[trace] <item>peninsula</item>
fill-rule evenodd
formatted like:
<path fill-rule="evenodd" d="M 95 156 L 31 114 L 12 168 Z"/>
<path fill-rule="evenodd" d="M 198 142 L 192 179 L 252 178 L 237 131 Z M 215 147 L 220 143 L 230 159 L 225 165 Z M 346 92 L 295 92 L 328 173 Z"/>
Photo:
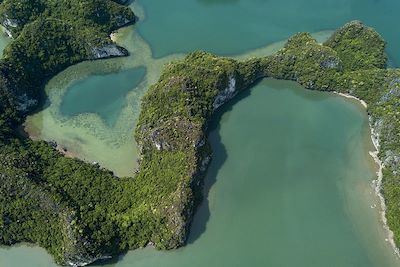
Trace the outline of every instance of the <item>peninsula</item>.
<path fill-rule="evenodd" d="M 211 159 L 212 150 L 207 140 L 208 125 L 215 110 L 244 90 L 249 89 L 259 80 L 266 77 L 296 81 L 308 89 L 344 93 L 362 99 L 367 103 L 371 126 L 379 148 L 378 156 L 383 166 L 382 192 L 387 206 L 386 216 L 396 244 L 400 242 L 399 178 L 400 174 L 400 70 L 386 68 L 385 42 L 377 32 L 359 22 L 352 22 L 337 30 L 327 42 L 320 44 L 307 33 L 300 33 L 290 38 L 286 45 L 274 55 L 239 61 L 202 52 L 191 53 L 185 59 L 167 64 L 158 82 L 150 87 L 142 102 L 142 109 L 135 135 L 141 154 L 138 174 L 134 177 L 115 177 L 113 173 L 77 159 L 66 158 L 50 144 L 43 141 L 33 141 L 18 135 L 16 129 L 39 104 L 46 81 L 65 68 L 80 61 L 126 55 L 127 51 L 111 41 L 108 34 L 126 24 L 135 22 L 135 15 L 121 1 L 95 0 L 73 1 L 37 0 L 33 1 L 15 0 L 2 0 L 0 7 L 0 20 L 14 40 L 6 49 L 0 67 L 0 244 L 10 245 L 20 242 L 31 242 L 44 247 L 61 265 L 82 266 L 103 258 L 111 257 L 127 250 L 151 245 L 159 249 L 173 249 L 184 245 L 196 204 L 201 197 L 202 179 Z"/>

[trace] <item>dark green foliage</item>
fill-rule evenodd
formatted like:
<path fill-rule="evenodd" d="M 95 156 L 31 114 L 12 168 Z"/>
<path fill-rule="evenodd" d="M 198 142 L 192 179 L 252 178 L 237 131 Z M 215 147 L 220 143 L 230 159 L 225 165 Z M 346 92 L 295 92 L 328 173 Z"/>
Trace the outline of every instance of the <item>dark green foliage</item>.
<path fill-rule="evenodd" d="M 265 75 L 281 79 L 295 80 L 309 89 L 317 88 L 320 90 L 332 90 L 333 85 L 337 76 L 342 73 L 343 67 L 342 60 L 334 50 L 328 47 L 319 44 L 307 33 L 300 33 L 289 39 L 285 47 L 272 56 L 264 59 L 263 63 L 265 66 L 266 71 Z"/>
<path fill-rule="evenodd" d="M 15 130 L 24 119 L 27 112 L 31 111 L 37 104 L 45 82 L 66 67 L 84 60 L 115 56 L 127 55 L 126 50 L 116 46 L 108 37 L 111 31 L 135 20 L 133 13 L 130 9 L 108 0 L 61 1 L 43 0 L 3 0 L 0 6 L 0 21 L 15 39 L 4 51 L 4 59 L 0 61 L 0 194 L 0 244 L 11 244 L 24 241 L 37 243 L 48 250 L 59 263 L 82 265 L 98 258 L 128 248 L 117 245 L 119 221 L 108 217 L 132 206 L 132 195 L 126 190 L 126 197 L 122 200 L 120 195 L 114 193 L 122 190 L 123 185 L 133 183 L 131 179 L 117 179 L 109 172 L 78 160 L 68 159 L 43 142 L 22 141 L 16 135 Z"/>
<path fill-rule="evenodd" d="M 2 23 L 14 37 L 18 36 L 26 25 L 40 18 L 56 20 L 76 28 L 98 28 L 98 30 L 106 32 L 120 27 L 125 24 L 134 21 L 134 14 L 127 8 L 108 0 L 44 0 L 4 0 L 0 6 L 1 19 Z"/>
<path fill-rule="evenodd" d="M 380 134 L 381 147 L 380 158 L 385 161 L 384 178 L 384 193 L 387 200 L 389 224 L 398 240 L 400 236 L 399 179 L 400 160 L 399 128 L 400 71 L 383 69 L 386 58 L 383 52 L 383 40 L 372 30 L 358 23 L 348 24 L 336 33 L 326 45 L 319 45 L 309 34 L 301 33 L 291 38 L 282 50 L 271 56 L 240 62 L 202 52 L 191 53 L 185 59 L 167 65 L 157 83 L 150 88 L 144 98 L 135 137 L 141 151 L 139 173 L 133 178 L 118 178 L 108 171 L 76 159 L 66 158 L 45 142 L 36 142 L 18 138 L 15 133 L 15 127 L 23 121 L 26 110 L 21 109 L 21 104 L 26 104 L 25 95 L 36 100 L 44 82 L 65 67 L 85 59 L 93 59 L 93 48 L 110 43 L 107 36 L 112 29 L 121 25 L 120 16 L 130 19 L 132 14 L 116 4 L 106 0 L 78 1 L 17 1 L 18 5 L 13 7 L 11 1 L 5 0 L 0 7 L 6 10 L 13 9 L 15 13 L 28 11 L 26 5 L 39 5 L 15 32 L 18 36 L 5 52 L 5 58 L 0 65 L 0 243 L 9 244 L 24 241 L 37 243 L 47 249 L 59 263 L 81 265 L 107 255 L 152 244 L 161 249 L 171 249 L 184 245 L 203 176 L 210 159 L 211 151 L 206 135 L 209 121 L 216 109 L 241 91 L 248 88 L 259 79 L 265 77 L 294 80 L 310 89 L 349 93 L 367 101 L 373 126 Z M 369 45 L 370 38 L 379 45 Z"/>
<path fill-rule="evenodd" d="M 110 31 L 135 20 L 134 15 L 131 10 L 108 0 L 87 0 L 81 1 L 59 0 L 5 0 L 0 6 L 0 15 L 2 19 L 2 24 L 11 32 L 15 39 L 4 51 L 4 64 L 8 66 L 7 71 L 9 76 L 13 77 L 14 83 L 26 93 L 29 92 L 29 96 L 37 98 L 37 89 L 43 85 L 43 81 L 69 66 L 84 60 L 97 58 L 94 50 L 112 44 L 109 38 Z M 122 55 L 127 53 L 124 49 L 116 47 Z M 10 26 L 10 19 L 16 25 Z"/>
<path fill-rule="evenodd" d="M 236 81 L 236 92 L 248 88 L 259 78 L 270 77 L 297 81 L 305 87 L 312 90 L 333 91 L 350 94 L 367 101 L 372 125 L 379 136 L 381 146 L 379 156 L 385 164 L 383 184 L 383 192 L 386 199 L 389 225 L 395 234 L 396 242 L 400 242 L 400 176 L 400 70 L 385 70 L 386 56 L 384 52 L 384 41 L 374 30 L 365 26 L 358 22 L 352 22 L 337 31 L 325 45 L 318 44 L 308 33 L 300 33 L 290 39 L 283 49 L 269 57 L 252 59 L 245 62 L 237 62 L 230 59 L 217 57 L 203 52 L 191 53 L 184 60 L 167 65 L 158 83 L 150 88 L 143 100 L 142 111 L 136 131 L 136 138 L 142 150 L 143 157 L 138 178 L 150 173 L 163 183 L 175 181 L 175 188 L 179 189 L 183 182 L 185 190 L 178 191 L 174 194 L 186 194 L 179 210 L 181 222 L 189 218 L 193 208 L 193 204 L 187 205 L 187 201 L 192 201 L 204 162 L 208 161 L 209 150 L 204 137 L 207 127 L 207 123 L 215 108 L 214 103 L 221 96 L 225 96 L 223 103 L 235 95 L 226 93 L 231 79 Z M 195 166 L 194 170 L 183 165 L 179 168 L 154 156 L 163 153 L 162 157 L 171 156 L 182 150 L 186 156 L 186 163 Z M 186 172 L 186 177 L 173 176 L 174 180 L 165 174 L 172 170 L 176 173 Z M 177 221 L 176 213 L 172 213 L 169 217 Z M 171 192 L 163 192 L 163 197 L 167 196 Z"/>
<path fill-rule="evenodd" d="M 357 21 L 354 21 L 349 23 L 335 32 L 324 45 L 330 47 L 336 51 L 341 59 L 346 70 L 355 70 L 377 68 L 385 68 L 387 61 L 387 57 L 385 53 L 385 42 L 379 34 L 373 29 L 365 26 L 361 23 Z"/>

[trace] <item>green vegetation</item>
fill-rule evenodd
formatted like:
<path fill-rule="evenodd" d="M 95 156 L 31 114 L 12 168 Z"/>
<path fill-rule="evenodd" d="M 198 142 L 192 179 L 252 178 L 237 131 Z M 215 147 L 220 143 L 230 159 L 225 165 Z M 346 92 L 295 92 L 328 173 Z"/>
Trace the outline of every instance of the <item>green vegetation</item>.
<path fill-rule="evenodd" d="M 185 59 L 166 66 L 159 82 L 150 88 L 143 100 L 141 113 L 136 131 L 136 139 L 142 151 L 142 158 L 140 172 L 136 179 L 141 180 L 148 175 L 158 184 L 155 191 L 151 191 L 152 196 L 159 194 L 161 201 L 166 208 L 168 226 L 176 233 L 184 233 L 186 225 L 179 224 L 190 219 L 194 205 L 194 196 L 210 157 L 210 149 L 206 139 L 207 127 L 214 110 L 243 90 L 249 88 L 260 78 L 269 77 L 296 81 L 309 90 L 332 91 L 350 94 L 368 102 L 368 111 L 374 131 L 380 142 L 379 158 L 384 162 L 383 193 L 386 199 L 388 223 L 395 235 L 396 244 L 400 243 L 400 185 L 400 70 L 386 68 L 385 43 L 379 34 L 359 22 L 351 22 L 340 29 L 324 44 L 319 44 L 308 33 L 300 33 L 291 38 L 284 47 L 274 55 L 262 58 L 256 58 L 241 62 L 201 52 L 190 53 Z M 159 187 L 167 184 L 171 191 L 160 191 Z M 183 154 L 186 159 L 180 167 L 176 162 L 180 162 Z"/>
<path fill-rule="evenodd" d="M 76 159 L 66 158 L 50 144 L 21 138 L 16 133 L 17 127 L 37 104 L 45 82 L 67 66 L 84 60 L 125 55 L 126 51 L 112 43 L 107 36 L 114 29 L 134 20 L 133 14 L 129 9 L 108 0 L 59 1 L 51 0 L 3 0 L 0 6 L 0 15 L 3 24 L 16 39 L 6 50 L 0 68 L 0 243 L 8 245 L 24 241 L 36 243 L 48 250 L 59 264 L 81 265 L 131 249 L 151 245 L 161 249 L 172 249 L 184 244 L 205 170 L 210 160 L 211 149 L 207 141 L 208 123 L 216 109 L 241 91 L 249 88 L 258 80 L 264 77 L 294 80 L 310 89 L 350 93 L 367 101 L 373 126 L 379 134 L 381 143 L 380 158 L 385 162 L 384 177 L 384 193 L 387 200 L 389 225 L 400 239 L 398 179 L 400 162 L 399 125 L 400 70 L 385 70 L 384 42 L 376 32 L 358 23 L 348 24 L 341 29 L 324 45 L 320 45 L 308 34 L 302 33 L 291 38 L 283 49 L 271 56 L 241 62 L 201 52 L 190 53 L 185 59 L 167 65 L 159 81 L 150 88 L 143 100 L 141 113 L 135 135 L 141 151 L 140 168 L 135 178 L 118 178 L 108 171 Z"/>
<path fill-rule="evenodd" d="M 384 50 L 385 46 L 385 42 L 382 38 L 374 29 L 366 27 L 358 22 L 352 22 L 350 27 L 345 27 L 335 32 L 325 44 L 335 50 L 342 61 L 345 69 L 348 70 L 356 70 L 378 68 L 382 68 L 386 67 L 387 58 Z"/>
<path fill-rule="evenodd" d="M 116 219 L 108 219 L 117 216 L 121 208 L 134 205 L 127 191 L 124 198 L 115 193 L 130 186 L 124 186 L 128 179 L 117 179 L 109 172 L 75 159 L 68 159 L 44 142 L 35 142 L 23 139 L 16 134 L 16 129 L 28 113 L 38 105 L 46 81 L 65 68 L 84 60 L 127 55 L 127 51 L 113 43 L 108 36 L 112 31 L 126 24 L 135 22 L 135 16 L 129 8 L 108 0 L 61 0 L 3 0 L 0 5 L 0 21 L 14 40 L 4 51 L 4 56 L 0 63 L 0 175 L 1 179 L 0 194 L 0 243 L 8 245 L 23 241 L 36 243 L 48 250 L 59 264 L 81 265 L 127 248 L 125 243 L 120 242 Z"/>
<path fill-rule="evenodd" d="M 126 50 L 115 45 L 109 38 L 111 31 L 124 25 L 135 21 L 135 16 L 130 9 L 108 0 L 61 1 L 53 0 L 4 0 L 0 5 L 0 20 L 5 28 L 15 40 L 4 50 L 4 58 L 0 64 L 1 70 L 9 83 L 8 90 L 16 90 L 15 94 L 20 97 L 25 94 L 30 99 L 38 99 L 39 90 L 45 81 L 67 67 L 84 60 L 115 56 L 122 56 L 127 54 Z"/>

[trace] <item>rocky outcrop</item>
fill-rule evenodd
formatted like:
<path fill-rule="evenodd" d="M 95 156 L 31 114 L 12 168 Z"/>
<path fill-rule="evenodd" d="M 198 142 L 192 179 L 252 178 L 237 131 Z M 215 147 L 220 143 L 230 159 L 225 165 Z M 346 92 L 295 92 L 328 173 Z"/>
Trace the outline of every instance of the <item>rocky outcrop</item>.
<path fill-rule="evenodd" d="M 9 16 L 5 15 L 5 19 L 1 23 L 5 29 L 6 34 L 11 38 L 13 38 L 14 37 L 12 32 L 17 28 L 20 26 L 20 21 L 17 19 L 12 19 L 7 17 Z"/>
<path fill-rule="evenodd" d="M 129 55 L 128 51 L 125 49 L 116 45 L 117 44 L 106 44 L 106 45 L 99 47 L 95 47 L 91 49 L 92 51 L 93 59 L 101 59 L 113 57 L 118 57 L 125 56 Z"/>
<path fill-rule="evenodd" d="M 29 98 L 27 94 L 26 93 L 19 96 L 18 95 L 17 100 L 16 107 L 17 111 L 24 113 L 27 113 L 37 106 L 38 102 L 38 100 L 30 98 Z"/>
<path fill-rule="evenodd" d="M 229 79 L 228 86 L 217 95 L 213 103 L 213 107 L 215 111 L 217 109 L 221 106 L 236 95 L 238 91 L 236 89 L 236 80 L 234 77 L 230 77 Z"/>
<path fill-rule="evenodd" d="M 134 16 L 130 18 L 129 18 L 125 16 L 116 16 L 116 18 L 115 18 L 117 22 L 117 28 L 120 28 L 130 24 L 132 24 L 136 22 L 137 18 Z"/>

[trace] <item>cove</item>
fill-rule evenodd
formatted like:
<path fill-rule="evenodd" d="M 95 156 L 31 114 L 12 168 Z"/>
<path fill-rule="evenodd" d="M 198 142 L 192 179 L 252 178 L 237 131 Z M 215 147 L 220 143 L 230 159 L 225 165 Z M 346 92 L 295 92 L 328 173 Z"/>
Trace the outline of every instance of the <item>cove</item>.
<path fill-rule="evenodd" d="M 377 204 L 369 183 L 375 176 L 368 154 L 370 144 L 366 113 L 346 101 L 332 96 L 317 98 L 305 105 L 282 101 L 267 95 L 287 109 L 292 104 L 296 112 L 305 115 L 301 124 L 294 126 L 285 119 L 284 128 L 288 132 L 297 130 L 298 135 L 308 134 L 315 139 L 304 139 L 308 153 L 293 152 L 284 145 L 300 146 L 294 135 L 285 135 L 282 129 L 274 130 L 279 123 L 272 123 L 274 117 L 282 119 L 289 111 L 279 109 L 275 103 L 274 110 L 262 109 L 269 104 L 264 94 L 257 94 L 262 82 L 244 99 L 226 109 L 211 135 L 214 152 L 214 160 L 206 181 L 210 190 L 194 221 L 189 245 L 181 250 L 166 252 L 157 252 L 150 249 L 130 252 L 113 266 L 209 266 L 278 265 L 323 266 L 330 264 L 341 266 L 399 266 L 390 248 L 384 241 L 385 235 L 380 224 L 377 209 L 370 208 Z M 200 38 L 204 31 L 216 35 L 202 45 L 194 34 L 181 34 L 186 37 L 164 54 L 190 50 L 194 46 L 223 54 L 231 54 L 268 43 L 264 38 L 270 34 L 261 35 L 257 28 L 257 34 L 243 38 L 226 39 L 225 31 L 229 31 L 232 24 L 226 24 L 224 28 L 214 27 L 196 31 Z M 0 250 L 0 266 L 26 266 L 27 262 L 32 266 L 55 266 L 42 250 L 33 250 L 31 257 L 20 246 L 9 250 Z M 52 131 L 73 136 L 71 144 L 93 142 L 92 136 L 85 136 L 72 127 L 66 131 L 66 127 L 52 129 L 56 124 L 46 122 L 42 130 L 48 134 Z M 144 5 L 147 18 L 139 23 L 139 30 L 152 47 L 155 57 L 159 57 L 155 48 L 158 45 L 168 47 L 170 36 L 159 43 L 145 36 L 144 26 L 156 15 L 149 16 L 150 8 Z M 210 9 L 233 6 L 243 1 L 197 1 Z M 301 89 L 289 83 L 284 90 L 279 86 L 267 86 L 268 90 L 293 91 L 295 87 L 294 95 L 302 95 Z M 244 116 L 249 113 L 243 105 L 248 100 L 264 117 Z M 298 21 L 294 18 L 286 30 L 285 26 L 275 32 L 283 32 L 281 39 L 289 36 L 284 32 L 296 31 Z M 332 100 L 338 107 L 329 109 L 330 117 L 319 109 L 310 108 L 319 103 L 329 106 Z M 313 123 L 332 133 L 327 134 L 316 130 L 316 126 L 310 128 L 328 139 L 299 127 Z M 99 146 L 93 155 L 110 154 L 122 150 L 120 145 L 110 152 L 109 147 Z M 374 1 L 377 10 L 386 3 L 388 9 L 396 10 L 394 1 Z M 276 154 L 272 155 L 267 153 L 274 145 L 273 141 L 285 148 L 283 152 L 271 149 Z M 90 117 L 90 130 L 103 129 Z M 329 164 L 319 162 L 328 152 L 332 153 Z M 396 35 L 392 31 L 390 36 L 384 36 L 392 45 Z M 318 171 L 327 181 L 310 177 Z M 347 164 L 337 159 L 332 159 L 335 154 L 347 160 Z M 121 159 L 127 159 L 118 155 L 114 160 L 123 166 Z M 324 18 L 320 16 L 321 23 L 313 23 L 310 27 L 323 25 Z M 270 120 L 264 118 L 266 112 L 274 112 Z M 242 143 L 250 137 L 255 139 L 253 144 Z M 321 118 L 332 119 L 331 124 L 320 122 Z M 239 19 L 245 20 L 253 16 L 243 15 Z M 240 119 L 233 120 L 235 125 L 228 124 L 237 115 Z M 193 23 L 187 23 L 186 28 L 193 29 Z M 337 27 L 326 24 L 321 29 Z M 330 164 L 334 165 L 341 171 L 332 170 Z M 310 172 L 301 173 L 305 165 Z M 291 99 L 291 93 L 280 97 Z M 275 17 L 274 22 L 284 21 L 279 17 Z M 284 138 L 287 142 L 277 142 L 278 138 Z M 251 100 L 254 96 L 260 97 L 259 101 Z M 279 184 L 278 176 L 286 182 Z M 158 25 L 153 25 L 152 31 L 156 31 Z M 322 12 L 339 12 L 333 9 Z M 330 148 L 329 141 L 337 146 Z M 317 114 L 311 117 L 311 109 Z M 294 164 L 299 158 L 300 166 Z M 293 11 L 293 16 L 302 16 Z M 273 177 L 269 177 L 266 173 L 272 173 Z M 294 183 L 295 188 L 291 188 L 290 183 Z M 267 131 L 261 127 L 270 127 Z M 112 135 L 111 140 L 118 140 Z M 17 259 L 24 259 L 21 264 Z M 122 154 L 130 156 L 131 152 Z M 366 6 L 372 3 L 366 1 Z"/>
<path fill-rule="evenodd" d="M 85 113 L 97 113 L 109 126 L 113 126 L 118 118 L 123 107 L 124 107 L 127 93 L 138 85 L 143 79 L 146 71 L 144 67 L 140 67 L 116 73 L 104 75 L 94 75 L 82 80 L 76 81 L 68 88 L 66 93 L 62 100 L 60 108 L 61 114 L 67 117 L 71 117 Z"/>
<path fill-rule="evenodd" d="M 178 266 L 348 266 L 399 266 L 398 260 L 385 240 L 385 235 L 380 224 L 378 210 L 370 208 L 377 203 L 370 183 L 375 177 L 375 166 L 367 152 L 372 149 L 366 112 L 359 104 L 340 97 L 318 92 L 307 91 L 293 82 L 264 80 L 221 110 L 215 118 L 210 137 L 214 153 L 213 159 L 206 178 L 206 198 L 194 219 L 188 245 L 176 251 L 159 252 L 149 249 L 130 252 L 114 266 L 131 266 L 138 267 L 161 266 L 167 267 Z"/>
<path fill-rule="evenodd" d="M 376 167 L 368 154 L 372 147 L 366 112 L 358 103 L 330 94 L 305 90 L 296 83 L 266 79 L 241 95 L 220 110 L 212 123 L 210 139 L 214 154 L 205 182 L 205 197 L 194 219 L 188 245 L 175 251 L 161 252 L 149 248 L 129 252 L 118 261 L 95 266 L 135 267 L 168 266 L 304 266 L 399 266 L 399 261 L 385 240 L 385 234 L 379 219 L 379 209 L 370 207 L 379 204 L 370 185 L 375 176 Z M 34 249 L 35 253 L 27 253 L 25 247 L 15 247 L 0 251 L 0 263 L 6 266 L 19 267 L 26 266 L 39 267 L 55 266 L 50 257 L 41 250 Z M 24 258 L 22 263 L 15 258 Z"/>
<path fill-rule="evenodd" d="M 358 19 L 371 26 L 381 33 L 388 44 L 388 53 L 394 64 L 400 64 L 400 40 L 396 25 L 398 21 L 397 14 L 400 7 L 400 2 L 392 0 L 327 0 L 323 1 L 313 0 L 191 0 L 184 1 L 174 0 L 166 2 L 160 2 L 156 0 L 138 0 L 145 12 L 145 19 L 139 22 L 138 29 L 146 41 L 150 42 L 155 58 L 178 52 L 188 52 L 200 49 L 221 55 L 230 55 L 239 53 L 281 40 L 288 38 L 296 32 L 315 32 L 328 29 L 334 29 L 351 20 Z"/>

